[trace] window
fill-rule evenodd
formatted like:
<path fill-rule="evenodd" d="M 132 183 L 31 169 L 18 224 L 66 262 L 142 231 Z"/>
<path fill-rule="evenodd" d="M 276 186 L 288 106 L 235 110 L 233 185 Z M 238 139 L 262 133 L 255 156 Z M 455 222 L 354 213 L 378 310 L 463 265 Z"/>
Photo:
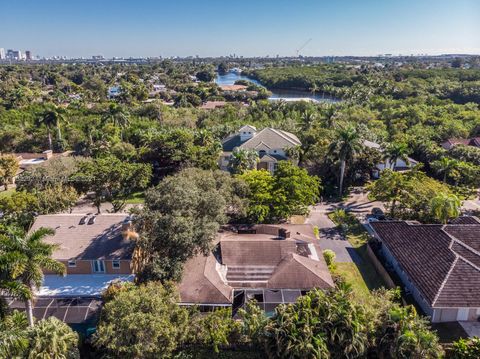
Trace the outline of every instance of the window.
<path fill-rule="evenodd" d="M 115 269 L 120 269 L 120 261 L 118 260 L 113 260 L 112 263 L 112 268 Z"/>
<path fill-rule="evenodd" d="M 94 260 L 93 263 L 93 272 L 96 273 L 104 273 L 105 271 L 105 265 L 103 260 Z"/>
<path fill-rule="evenodd" d="M 74 260 L 69 260 L 68 263 L 68 267 L 76 267 L 76 261 Z"/>

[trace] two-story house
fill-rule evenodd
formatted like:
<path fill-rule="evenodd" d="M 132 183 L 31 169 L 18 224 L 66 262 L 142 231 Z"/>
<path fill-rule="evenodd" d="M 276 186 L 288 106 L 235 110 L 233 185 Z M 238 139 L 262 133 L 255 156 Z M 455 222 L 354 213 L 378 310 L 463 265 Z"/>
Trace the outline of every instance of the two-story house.
<path fill-rule="evenodd" d="M 109 283 L 115 280 L 129 280 L 133 279 L 131 262 L 136 234 L 132 229 L 129 214 L 100 214 L 96 215 L 74 214 L 54 214 L 38 216 L 32 227 L 31 232 L 42 227 L 55 229 L 55 234 L 46 238 L 44 242 L 58 246 L 51 257 L 65 264 L 67 275 L 62 277 L 46 272 L 44 283 L 39 292 L 39 296 L 91 296 L 100 295 L 101 291 L 107 287 Z"/>
<path fill-rule="evenodd" d="M 293 147 L 300 146 L 301 142 L 294 134 L 281 130 L 270 128 L 265 128 L 259 131 L 253 126 L 245 125 L 234 134 L 228 137 L 222 141 L 223 153 L 219 162 L 221 170 L 227 170 L 232 153 L 237 149 L 255 150 L 259 156 L 259 161 L 257 165 L 257 169 L 264 169 L 271 172 L 275 171 L 279 161 L 285 160 L 289 160 L 286 150 Z"/>

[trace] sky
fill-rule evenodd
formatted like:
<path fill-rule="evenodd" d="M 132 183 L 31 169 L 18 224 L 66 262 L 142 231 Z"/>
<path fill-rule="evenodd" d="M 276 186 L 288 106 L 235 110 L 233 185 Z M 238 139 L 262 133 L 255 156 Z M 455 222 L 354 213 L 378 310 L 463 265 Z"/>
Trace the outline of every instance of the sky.
<path fill-rule="evenodd" d="M 425 54 L 461 53 L 480 54 L 480 0 L 245 0 L 239 1 L 221 0 L 50 0 L 0 0 L 0 48 L 30 50 L 36 55 L 47 56 L 89 57 L 95 55 L 126 57 L 182 56 L 226 56 L 235 54 L 239 56 L 294 56 L 298 48 L 311 39 L 299 53 L 306 56 L 401 54 Z"/>

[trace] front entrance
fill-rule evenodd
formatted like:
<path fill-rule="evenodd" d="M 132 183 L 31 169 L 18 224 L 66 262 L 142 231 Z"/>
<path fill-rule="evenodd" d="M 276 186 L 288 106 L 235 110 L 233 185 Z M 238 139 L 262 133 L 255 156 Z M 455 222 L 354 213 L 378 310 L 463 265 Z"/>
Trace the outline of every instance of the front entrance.
<path fill-rule="evenodd" d="M 93 272 L 96 273 L 105 273 L 105 264 L 103 260 L 94 260 L 93 263 Z"/>

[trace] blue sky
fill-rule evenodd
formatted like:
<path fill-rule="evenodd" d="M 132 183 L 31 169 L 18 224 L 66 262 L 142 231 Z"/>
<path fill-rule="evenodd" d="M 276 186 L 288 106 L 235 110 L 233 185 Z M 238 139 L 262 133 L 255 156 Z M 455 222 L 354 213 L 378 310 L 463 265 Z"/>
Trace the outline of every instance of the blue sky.
<path fill-rule="evenodd" d="M 296 49 L 311 37 L 311 42 L 300 52 L 304 55 L 374 55 L 382 53 L 405 54 L 473 53 L 480 54 L 480 0 L 244 0 L 240 1 L 218 0 L 79 0 L 0 0 L 0 48 L 29 49 L 42 56 L 62 55 L 71 56 L 88 56 L 99 54 L 106 56 L 218 56 L 234 54 L 248 56 L 295 55 Z"/>

